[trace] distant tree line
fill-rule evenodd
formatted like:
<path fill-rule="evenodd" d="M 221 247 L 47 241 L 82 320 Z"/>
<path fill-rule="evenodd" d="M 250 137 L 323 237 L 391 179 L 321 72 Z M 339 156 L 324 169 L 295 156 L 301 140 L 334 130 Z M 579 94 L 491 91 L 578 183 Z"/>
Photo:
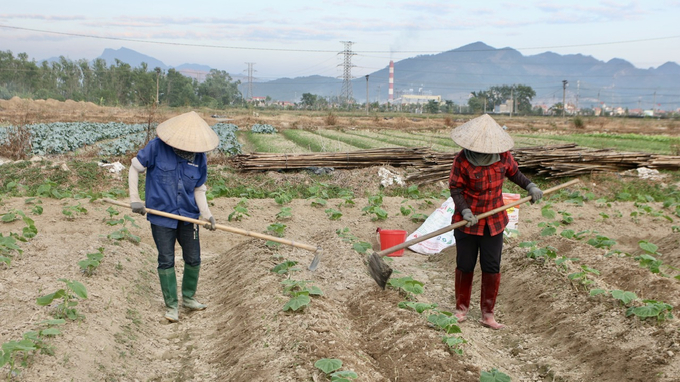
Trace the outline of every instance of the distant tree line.
<path fill-rule="evenodd" d="M 220 108 L 241 102 L 242 96 L 238 88 L 240 81 L 233 81 L 227 72 L 213 69 L 207 75 L 204 81 L 200 82 L 184 75 L 172 68 L 164 71 L 157 67 L 151 70 L 145 63 L 133 69 L 129 64 L 116 60 L 114 65 L 107 66 L 106 60 L 100 58 L 90 62 L 84 59 L 73 61 L 61 56 L 58 61 L 38 63 L 28 59 L 27 53 L 20 53 L 15 57 L 11 51 L 0 51 L 0 98 L 7 99 L 17 95 L 22 98 L 84 101 L 107 106 L 140 106 L 152 104 L 157 101 L 161 104 L 173 107 L 184 106 L 204 106 L 214 108 Z"/>

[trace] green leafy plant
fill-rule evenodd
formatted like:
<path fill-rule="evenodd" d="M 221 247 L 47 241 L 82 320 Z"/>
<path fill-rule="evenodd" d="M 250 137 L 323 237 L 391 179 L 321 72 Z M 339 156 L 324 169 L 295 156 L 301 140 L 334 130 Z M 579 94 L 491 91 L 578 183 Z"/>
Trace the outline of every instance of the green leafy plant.
<path fill-rule="evenodd" d="M 495 368 L 494 368 L 489 371 L 482 371 L 480 377 L 480 382 L 511 382 L 511 378 L 509 376 Z"/>
<path fill-rule="evenodd" d="M 273 193 L 274 199 L 277 204 L 282 205 L 287 204 L 291 202 L 293 198 L 290 194 L 284 190 L 278 190 L 274 192 Z"/>
<path fill-rule="evenodd" d="M 355 203 L 353 199 L 354 199 L 354 194 L 351 190 L 345 189 L 341 189 L 338 194 L 338 198 L 342 199 L 344 205 L 354 205 Z"/>
<path fill-rule="evenodd" d="M 331 208 L 329 208 L 325 210 L 325 212 L 330 220 L 339 220 L 343 215 L 341 211 Z"/>
<path fill-rule="evenodd" d="M 408 298 L 412 298 L 414 294 L 415 295 L 422 294 L 424 291 L 424 283 L 414 279 L 410 276 L 407 276 L 399 278 L 390 278 L 387 284 L 391 287 L 401 291 L 405 293 Z"/>
<path fill-rule="evenodd" d="M 66 216 L 67 218 L 72 220 L 73 219 L 78 215 L 87 214 L 88 210 L 79 203 L 77 205 L 69 206 L 65 206 L 62 210 L 62 214 Z"/>
<path fill-rule="evenodd" d="M 398 304 L 399 308 L 403 309 L 412 310 L 418 313 L 422 313 L 426 311 L 435 309 L 438 305 L 435 303 L 425 303 L 410 301 L 403 301 Z"/>
<path fill-rule="evenodd" d="M 586 265 L 581 265 L 581 271 L 573 273 L 568 275 L 569 280 L 578 282 L 582 286 L 586 288 L 594 282 L 588 278 L 589 274 L 601 275 L 599 271 Z"/>
<path fill-rule="evenodd" d="M 557 231 L 557 227 L 559 227 L 561 223 L 558 221 L 553 221 L 551 222 L 542 222 L 538 224 L 538 227 L 542 228 L 542 229 L 540 233 L 541 236 L 550 236 L 554 235 Z"/>
<path fill-rule="evenodd" d="M 20 254 L 23 253 L 22 249 L 18 246 L 15 238 L 11 236 L 3 236 L 0 232 L 0 263 L 4 263 L 8 267 L 10 266 L 15 252 Z"/>
<path fill-rule="evenodd" d="M 352 244 L 352 248 L 357 252 L 361 254 L 366 254 L 372 247 L 371 243 L 361 241 L 360 242 L 356 242 Z"/>
<path fill-rule="evenodd" d="M 228 221 L 241 221 L 244 215 L 245 216 L 249 216 L 248 212 L 247 203 L 247 199 L 245 198 L 241 198 L 234 208 L 233 212 L 231 212 L 228 216 Z"/>
<path fill-rule="evenodd" d="M 284 237 L 285 233 L 286 225 L 281 223 L 272 223 L 267 227 L 267 231 L 269 232 L 274 236 L 280 237 Z"/>
<path fill-rule="evenodd" d="M 562 216 L 561 223 L 567 225 L 573 223 L 574 219 L 573 220 L 572 214 L 566 211 L 558 211 Z"/>
<path fill-rule="evenodd" d="M 296 261 L 291 260 L 287 260 L 283 262 L 278 264 L 269 271 L 279 274 L 286 274 L 289 272 L 293 271 L 297 271 L 300 269 L 294 267 L 299 263 Z"/>
<path fill-rule="evenodd" d="M 107 235 L 107 238 L 118 241 L 123 240 L 127 240 L 134 243 L 138 243 L 141 242 L 141 237 L 138 236 L 131 233 L 127 227 L 128 222 L 133 227 L 139 228 L 139 226 L 135 224 L 135 219 L 128 215 L 124 215 L 123 219 L 112 219 L 106 222 L 109 225 L 115 225 L 122 224 L 123 227 Z"/>
<path fill-rule="evenodd" d="M 292 208 L 290 207 L 281 207 L 281 209 L 276 215 L 276 219 L 279 220 L 284 220 L 288 219 L 292 217 Z"/>
<path fill-rule="evenodd" d="M 314 366 L 326 374 L 326 376 L 330 378 L 331 382 L 351 382 L 351 380 L 357 379 L 358 375 L 354 371 L 350 370 L 340 370 L 343 364 L 341 360 L 335 359 L 324 358 L 317 360 L 314 364 Z"/>
<path fill-rule="evenodd" d="M 463 349 L 459 347 L 463 344 L 467 343 L 467 342 L 464 338 L 455 336 L 443 336 L 442 338 L 442 342 L 449 346 L 449 349 L 459 355 L 463 355 Z"/>
<path fill-rule="evenodd" d="M 587 243 L 588 244 L 595 247 L 596 248 L 602 248 L 611 249 L 612 245 L 616 245 L 616 241 L 609 238 L 605 236 L 600 235 L 596 235 L 596 237 L 588 240 Z"/>
<path fill-rule="evenodd" d="M 283 311 L 295 311 L 302 310 L 310 304 L 311 300 L 310 296 L 315 295 L 323 295 L 321 289 L 316 286 L 310 285 L 306 285 L 312 282 L 305 280 L 296 280 L 288 279 L 281 282 L 284 286 L 284 294 L 289 295 L 290 299 L 283 307 Z"/>
<path fill-rule="evenodd" d="M 325 206 L 327 203 L 327 199 L 329 199 L 328 190 L 328 184 L 319 182 L 309 187 L 307 191 L 311 196 L 307 199 L 311 199 L 311 206 Z"/>
<path fill-rule="evenodd" d="M 437 311 L 427 316 L 427 321 L 434 325 L 434 327 L 445 332 L 449 334 L 461 333 L 461 329 L 458 325 L 458 321 L 456 317 L 451 312 L 441 311 Z"/>
<path fill-rule="evenodd" d="M 388 213 L 382 208 L 383 198 L 383 194 L 378 194 L 376 195 L 372 195 L 368 197 L 368 201 L 369 205 L 361 209 L 364 215 L 371 214 L 376 215 L 371 218 L 372 221 L 379 220 L 384 220 L 388 217 Z"/>
<path fill-rule="evenodd" d="M 64 324 L 64 319 L 57 319 L 44 321 L 39 324 L 42 326 L 47 326 L 47 328 L 25 332 L 20 341 L 9 341 L 1 345 L 0 350 L 0 369 L 5 365 L 9 365 L 8 379 L 10 380 L 21 373 L 17 366 L 27 367 L 31 358 L 38 352 L 41 354 L 54 355 L 53 347 L 45 341 L 46 338 L 53 337 L 60 334 L 60 329 L 51 326 Z"/>
<path fill-rule="evenodd" d="M 551 259 L 555 259 L 557 255 L 557 249 L 551 246 L 542 247 L 538 247 L 536 241 L 529 242 L 523 242 L 519 244 L 519 247 L 524 248 L 530 248 L 526 255 L 528 258 L 537 259 L 545 259 L 549 258 Z"/>
<path fill-rule="evenodd" d="M 87 259 L 79 261 L 78 264 L 80 267 L 82 272 L 88 276 L 92 276 L 100 264 L 100 263 L 103 258 L 103 253 L 104 249 L 103 247 L 99 247 L 97 252 L 91 253 L 86 254 Z"/>
<path fill-rule="evenodd" d="M 673 306 L 662 301 L 650 300 L 643 300 L 644 306 L 636 307 L 631 307 L 627 309 L 625 314 L 627 318 L 633 314 L 642 320 L 649 318 L 657 318 L 657 321 L 664 321 L 673 318 L 672 312 Z"/>
<path fill-rule="evenodd" d="M 343 241 L 351 243 L 360 240 L 356 236 L 351 233 L 349 228 L 345 226 L 345 228 L 336 230 L 336 234 L 343 239 Z"/>
<path fill-rule="evenodd" d="M 52 304 L 53 301 L 57 300 L 61 301 L 56 306 L 54 316 L 56 318 L 68 318 L 72 320 L 76 320 L 82 317 L 75 308 L 78 304 L 78 299 L 88 299 L 87 291 L 84 285 L 78 281 L 65 279 L 58 279 L 65 283 L 65 287 L 54 292 L 43 296 L 37 299 L 37 304 L 41 306 L 46 306 Z"/>

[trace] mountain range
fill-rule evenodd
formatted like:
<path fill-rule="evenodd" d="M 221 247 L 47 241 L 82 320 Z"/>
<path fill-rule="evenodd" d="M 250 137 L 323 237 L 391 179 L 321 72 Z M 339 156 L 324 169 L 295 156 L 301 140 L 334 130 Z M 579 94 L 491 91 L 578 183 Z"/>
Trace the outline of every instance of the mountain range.
<path fill-rule="evenodd" d="M 450 100 L 457 104 L 466 104 L 469 94 L 474 91 L 482 91 L 494 86 L 520 84 L 532 87 L 537 94 L 531 103 L 551 105 L 562 101 L 564 95 L 566 102 L 585 108 L 603 105 L 633 109 L 638 108 L 654 108 L 666 110 L 680 109 L 680 65 L 674 62 L 668 62 L 656 68 L 641 69 L 622 59 L 615 58 L 606 62 L 580 54 L 564 55 L 548 52 L 527 56 L 512 48 L 494 48 L 482 42 L 476 42 L 455 49 L 436 54 L 413 57 L 394 62 L 394 99 L 404 94 L 440 95 L 443 100 Z M 274 100 L 287 101 L 299 101 L 303 93 L 310 93 L 324 97 L 339 97 L 343 86 L 343 79 L 313 75 L 293 78 L 281 78 L 264 82 L 254 81 L 252 85 L 253 96 L 270 97 Z M 384 68 L 351 81 L 352 95 L 357 102 L 365 103 L 367 82 L 370 102 L 387 102 L 388 95 L 389 61 Z M 106 49 L 99 58 L 105 59 L 109 65 L 114 64 L 116 59 L 136 67 L 145 61 L 150 69 L 157 67 L 167 70 L 169 66 L 154 58 L 126 48 L 116 50 Z M 174 68 L 186 75 L 201 79 L 211 70 L 209 66 L 197 64 L 184 64 Z M 243 76 L 231 74 L 232 78 L 247 82 Z"/>

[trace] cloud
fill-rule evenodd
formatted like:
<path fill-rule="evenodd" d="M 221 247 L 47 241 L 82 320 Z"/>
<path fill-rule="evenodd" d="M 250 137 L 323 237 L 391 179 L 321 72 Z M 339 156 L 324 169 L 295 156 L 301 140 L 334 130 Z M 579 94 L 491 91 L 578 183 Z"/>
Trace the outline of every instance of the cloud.
<path fill-rule="evenodd" d="M 87 18 L 84 16 L 72 15 L 66 16 L 56 16 L 36 14 L 0 14 L 0 18 L 4 19 L 13 20 L 21 19 L 28 20 L 39 20 L 60 21 L 64 21 L 83 20 Z"/>

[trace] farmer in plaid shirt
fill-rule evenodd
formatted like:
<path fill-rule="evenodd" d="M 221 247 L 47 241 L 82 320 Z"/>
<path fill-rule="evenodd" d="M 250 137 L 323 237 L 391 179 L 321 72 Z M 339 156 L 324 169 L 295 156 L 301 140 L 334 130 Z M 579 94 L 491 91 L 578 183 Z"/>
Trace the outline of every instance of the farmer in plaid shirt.
<path fill-rule="evenodd" d="M 454 159 L 449 179 L 450 193 L 455 205 L 455 212 L 451 222 L 468 221 L 465 226 L 454 230 L 457 252 L 457 264 L 455 276 L 456 316 L 459 322 L 464 321 L 469 310 L 472 282 L 478 255 L 482 272 L 480 307 L 482 313 L 481 324 L 494 329 L 502 329 L 504 325 L 497 323 L 494 317 L 494 308 L 500 282 L 500 267 L 504 230 L 509 220 L 505 211 L 480 220 L 475 216 L 504 205 L 502 194 L 503 181 L 507 178 L 529 192 L 533 204 L 542 198 L 543 192 L 521 173 L 515 160 L 509 151 L 514 145 L 513 140 L 493 118 L 486 114 L 462 125 L 453 130 L 452 139 L 463 148 Z"/>

